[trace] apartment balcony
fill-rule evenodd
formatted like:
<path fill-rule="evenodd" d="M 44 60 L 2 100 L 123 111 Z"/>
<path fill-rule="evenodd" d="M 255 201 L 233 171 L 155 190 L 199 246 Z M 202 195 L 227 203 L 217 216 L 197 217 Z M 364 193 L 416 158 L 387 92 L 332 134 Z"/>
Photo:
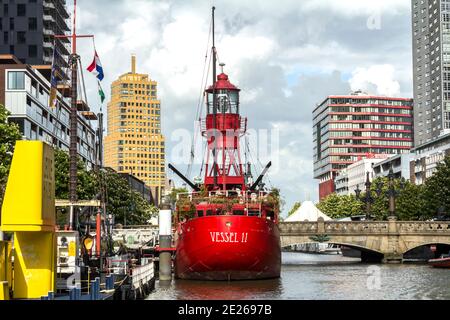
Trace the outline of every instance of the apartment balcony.
<path fill-rule="evenodd" d="M 57 14 L 56 17 L 56 23 L 59 28 L 63 31 L 70 31 L 70 29 L 67 23 L 66 19 L 64 19 L 61 15 Z"/>
<path fill-rule="evenodd" d="M 43 16 L 43 21 L 45 22 L 49 22 L 55 24 L 56 24 L 56 20 L 53 15 L 45 14 Z"/>
<path fill-rule="evenodd" d="M 98 120 L 97 116 L 94 112 L 88 111 L 82 111 L 81 114 L 86 120 Z"/>
<path fill-rule="evenodd" d="M 59 83 L 57 86 L 58 91 L 61 93 L 64 98 L 68 98 L 71 97 L 71 86 L 67 83 Z"/>
<path fill-rule="evenodd" d="M 43 32 L 44 35 L 47 36 L 53 37 L 55 34 L 54 30 L 53 29 L 48 27 L 44 25 Z"/>
<path fill-rule="evenodd" d="M 51 8 L 55 8 L 57 11 L 59 15 L 60 15 L 65 19 L 71 18 L 70 17 L 70 16 L 64 1 L 45 0 L 44 1 L 44 6 Z"/>
<path fill-rule="evenodd" d="M 53 62 L 53 61 L 52 57 L 48 55 L 44 55 L 43 58 L 43 62 L 46 64 L 52 64 Z"/>
<path fill-rule="evenodd" d="M 44 8 L 48 9 L 55 10 L 56 8 L 55 4 L 50 0 L 44 0 L 43 3 Z"/>
<path fill-rule="evenodd" d="M 86 102 L 82 100 L 77 100 L 77 110 L 81 112 L 89 112 L 90 110 L 90 109 Z"/>

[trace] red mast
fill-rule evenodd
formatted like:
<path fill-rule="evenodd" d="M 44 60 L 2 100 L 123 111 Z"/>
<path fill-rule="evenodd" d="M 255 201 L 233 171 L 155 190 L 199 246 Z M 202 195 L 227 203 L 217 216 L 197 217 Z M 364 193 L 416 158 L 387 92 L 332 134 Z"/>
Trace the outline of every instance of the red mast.
<path fill-rule="evenodd" d="M 246 118 L 241 118 L 239 111 L 239 89 L 230 82 L 227 75 L 223 72 L 224 64 L 220 64 L 222 68 L 222 72 L 216 77 L 216 67 L 215 24 L 214 15 L 215 7 L 212 7 L 212 64 L 213 84 L 205 92 L 207 99 L 207 116 L 203 120 L 205 125 L 202 128 L 202 135 L 207 138 L 208 148 L 204 183 L 208 191 L 217 190 L 231 190 L 235 189 L 246 190 L 244 172 L 240 157 L 240 153 L 239 138 L 246 133 Z M 212 166 L 209 164 L 211 157 L 213 161 Z"/>
<path fill-rule="evenodd" d="M 205 91 L 207 98 L 207 114 L 204 123 L 202 134 L 207 138 L 208 148 L 206 163 L 205 178 L 205 185 L 208 190 L 231 190 L 235 189 L 246 190 L 243 166 L 242 166 L 240 154 L 240 137 L 244 135 L 246 131 L 246 118 L 241 117 L 239 113 L 239 95 L 240 89 L 230 82 L 228 76 L 223 71 L 224 64 L 221 64 L 222 72 L 217 77 L 217 81 Z M 210 165 L 210 159 L 216 160 Z M 217 185 L 215 182 L 216 177 Z"/>

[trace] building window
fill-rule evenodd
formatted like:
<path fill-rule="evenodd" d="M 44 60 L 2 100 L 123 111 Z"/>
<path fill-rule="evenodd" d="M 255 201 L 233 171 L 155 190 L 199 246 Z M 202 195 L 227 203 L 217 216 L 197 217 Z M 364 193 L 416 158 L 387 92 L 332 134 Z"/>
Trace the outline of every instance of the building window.
<path fill-rule="evenodd" d="M 35 45 L 31 45 L 29 46 L 28 47 L 28 56 L 31 57 L 37 57 L 37 46 Z"/>
<path fill-rule="evenodd" d="M 26 5 L 24 4 L 17 4 L 17 16 L 26 16 Z"/>
<path fill-rule="evenodd" d="M 26 32 L 20 31 L 21 32 L 17 32 L 17 40 L 18 44 L 22 44 L 26 43 Z"/>
<path fill-rule="evenodd" d="M 4 43 L 7 44 L 8 44 L 9 40 L 9 34 L 6 30 L 4 33 Z"/>
<path fill-rule="evenodd" d="M 10 52 L 11 54 L 15 54 L 15 49 L 14 45 L 10 45 Z"/>
<path fill-rule="evenodd" d="M 18 71 L 11 71 L 9 72 L 8 73 L 8 89 L 18 90 L 22 90 L 25 89 L 25 76 L 24 72 Z"/>
<path fill-rule="evenodd" d="M 9 9 L 8 4 L 4 4 L 4 11 L 3 9 L 4 16 L 8 16 L 9 12 Z"/>
<path fill-rule="evenodd" d="M 10 18 L 10 30 L 14 30 L 14 18 Z"/>
<path fill-rule="evenodd" d="M 28 29 L 31 30 L 37 30 L 37 18 L 35 17 L 31 17 L 29 18 L 28 19 Z"/>

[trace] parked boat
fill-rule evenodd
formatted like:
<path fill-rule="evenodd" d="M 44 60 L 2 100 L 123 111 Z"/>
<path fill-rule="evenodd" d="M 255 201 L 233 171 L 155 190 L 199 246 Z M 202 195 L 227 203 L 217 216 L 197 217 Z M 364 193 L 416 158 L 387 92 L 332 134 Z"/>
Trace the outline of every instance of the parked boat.
<path fill-rule="evenodd" d="M 433 267 L 440 268 L 450 268 L 450 255 L 443 255 L 439 258 L 435 259 L 431 259 L 427 262 Z"/>

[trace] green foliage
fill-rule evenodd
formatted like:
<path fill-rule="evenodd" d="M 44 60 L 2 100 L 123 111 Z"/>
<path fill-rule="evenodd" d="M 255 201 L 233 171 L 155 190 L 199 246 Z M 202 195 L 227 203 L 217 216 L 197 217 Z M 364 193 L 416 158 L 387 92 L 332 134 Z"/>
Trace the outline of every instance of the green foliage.
<path fill-rule="evenodd" d="M 15 144 L 16 141 L 21 139 L 21 135 L 19 129 L 17 125 L 13 123 L 8 123 L 7 119 L 10 113 L 6 109 L 3 105 L 0 105 L 0 208 L 2 202 L 4 193 L 6 186 L 8 176 Z"/>
<path fill-rule="evenodd" d="M 350 195 L 340 196 L 334 193 L 323 199 L 317 204 L 317 208 L 331 218 L 336 219 L 358 215 L 363 214 L 362 206 L 362 202 L 357 199 L 354 195 Z"/>
<path fill-rule="evenodd" d="M 431 177 L 426 180 L 425 186 L 423 191 L 424 199 L 426 199 L 426 206 L 424 209 L 427 216 L 435 216 L 440 210 L 444 210 L 442 213 L 450 214 L 450 156 L 447 156 L 442 163 L 438 164 L 435 173 Z"/>
<path fill-rule="evenodd" d="M 403 190 L 401 187 L 401 183 L 400 179 L 394 179 L 394 188 L 397 193 L 396 200 L 396 214 L 399 220 L 409 221 L 410 220 L 422 220 L 429 217 L 423 213 L 426 205 L 423 195 L 423 186 L 415 185 L 408 181 L 404 181 Z M 386 220 L 389 215 L 389 181 L 387 177 L 380 177 L 373 180 L 371 188 L 372 197 L 375 199 L 371 207 L 371 215 L 375 217 L 378 220 Z M 382 186 L 380 194 L 377 194 L 378 185 Z M 365 194 L 361 194 L 361 198 L 365 198 Z"/>
<path fill-rule="evenodd" d="M 93 171 L 88 171 L 84 163 L 80 160 L 78 163 L 78 173 L 77 171 L 78 180 L 77 189 L 78 199 L 83 200 L 95 199 L 99 191 L 100 180 L 103 179 L 106 191 L 106 209 L 108 214 L 114 215 L 116 223 L 132 225 L 146 224 L 148 220 L 158 212 L 157 208 L 151 205 L 145 200 L 141 194 L 131 189 L 126 179 L 122 177 L 114 171 L 104 170 L 100 171 L 98 175 Z M 68 190 L 69 182 L 69 157 L 67 153 L 61 150 L 55 150 L 55 194 L 57 199 L 68 199 L 69 194 Z M 65 221 L 57 214 L 58 221 Z"/>
<path fill-rule="evenodd" d="M 295 202 L 293 206 L 289 212 L 288 213 L 288 217 L 290 216 L 301 207 L 301 202 Z"/>
<path fill-rule="evenodd" d="M 269 193 L 267 199 L 268 202 L 273 205 L 274 208 L 279 208 L 280 213 L 283 209 L 285 205 L 285 201 L 283 197 L 281 196 L 280 189 L 278 188 L 273 188 Z"/>
<path fill-rule="evenodd" d="M 141 194 L 136 191 L 131 189 L 126 179 L 115 172 L 106 170 L 100 173 L 100 178 L 104 179 L 106 189 L 107 199 L 106 197 L 107 212 L 114 215 L 116 223 L 120 223 L 126 225 L 134 225 L 147 224 L 147 221 L 158 213 L 158 208 L 148 203 Z"/>
<path fill-rule="evenodd" d="M 68 153 L 59 149 L 55 149 L 55 195 L 57 199 L 69 199 L 69 157 Z M 78 179 L 77 188 L 77 195 L 79 200 L 88 200 L 95 197 L 98 189 L 95 175 L 93 171 L 87 171 L 86 167 L 83 161 L 79 158 L 77 165 L 77 175 Z"/>
<path fill-rule="evenodd" d="M 314 242 L 318 242 L 321 243 L 330 241 L 331 238 L 327 235 L 317 235 L 309 237 L 310 240 Z"/>
<path fill-rule="evenodd" d="M 177 195 L 181 193 L 186 193 L 189 191 L 185 188 L 173 188 L 171 191 L 170 195 L 169 193 L 169 199 L 171 204 L 175 204 L 176 203 Z"/>
<path fill-rule="evenodd" d="M 400 179 L 394 179 L 394 188 L 397 193 L 395 200 L 395 213 L 399 220 L 406 221 L 421 221 L 428 220 L 436 216 L 440 213 L 450 215 L 450 156 L 447 156 L 442 163 L 438 164 L 436 170 L 432 176 L 426 180 L 424 185 L 415 185 L 408 181 L 404 181 L 403 190 L 401 187 L 401 183 Z M 335 194 L 331 194 L 320 202 L 317 206 L 321 211 L 333 218 L 339 218 L 354 215 L 364 214 L 366 206 L 361 200 L 356 199 L 354 195 L 344 196 L 339 196 Z M 387 177 L 380 177 L 373 180 L 371 187 L 371 192 L 373 199 L 373 203 L 371 203 L 371 215 L 377 220 L 386 220 L 389 215 L 389 181 Z M 377 193 L 378 185 L 382 186 L 381 192 Z M 361 193 L 361 199 L 365 199 L 365 193 Z"/>

